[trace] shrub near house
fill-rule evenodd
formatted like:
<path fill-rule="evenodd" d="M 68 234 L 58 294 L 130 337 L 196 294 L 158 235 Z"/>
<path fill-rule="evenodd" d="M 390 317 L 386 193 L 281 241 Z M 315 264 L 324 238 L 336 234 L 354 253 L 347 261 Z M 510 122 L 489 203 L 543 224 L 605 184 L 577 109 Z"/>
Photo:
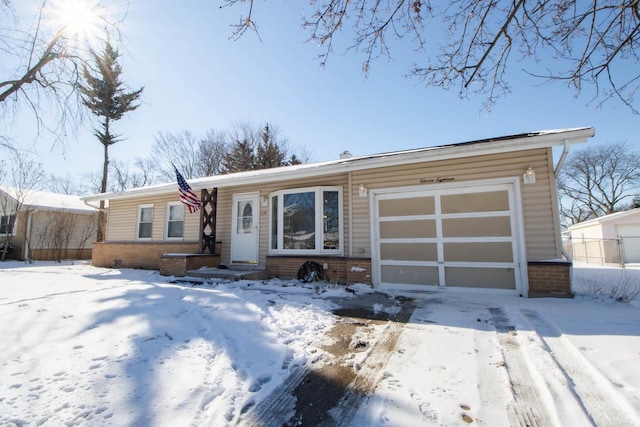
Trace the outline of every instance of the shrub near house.
<path fill-rule="evenodd" d="M 91 248 L 96 236 L 97 210 L 87 205 L 76 196 L 37 191 L 19 192 L 9 187 L 0 187 L 0 196 L 8 203 L 3 203 L 4 209 L 0 212 L 2 226 L 0 230 L 0 240 L 10 243 L 13 249 L 6 257 L 23 260 L 41 260 L 84 259 L 91 258 Z M 17 200 L 21 202 L 16 213 Z"/>

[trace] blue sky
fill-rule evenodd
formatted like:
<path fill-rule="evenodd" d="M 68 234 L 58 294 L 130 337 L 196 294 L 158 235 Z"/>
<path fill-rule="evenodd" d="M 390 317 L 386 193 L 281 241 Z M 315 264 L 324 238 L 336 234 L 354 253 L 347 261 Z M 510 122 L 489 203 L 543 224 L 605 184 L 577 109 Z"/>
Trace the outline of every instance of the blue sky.
<path fill-rule="evenodd" d="M 213 0 L 153 1 L 132 0 L 121 28 L 124 45 L 120 47 L 124 79 L 131 88 L 145 87 L 140 107 L 115 124 L 115 131 L 128 139 L 111 147 L 111 158 L 121 161 L 148 156 L 155 136 L 160 132 L 180 132 L 188 130 L 201 137 L 210 129 L 226 131 L 239 121 L 248 120 L 258 124 L 269 122 L 277 124 L 292 147 L 304 147 L 314 161 L 335 160 L 344 149 L 358 155 L 460 142 L 537 130 L 590 126 L 596 128 L 596 135 L 589 143 L 625 142 L 640 151 L 640 120 L 629 109 L 616 102 L 606 103 L 602 111 L 589 104 L 589 92 L 576 99 L 574 90 L 561 84 L 548 85 L 529 77 L 515 64 L 508 70 L 513 92 L 501 99 L 491 111 L 482 110 L 483 97 L 460 99 L 456 91 L 425 87 L 421 82 L 403 76 L 417 59 L 409 41 L 397 44 L 393 62 L 383 58 L 375 62 L 367 78 L 361 71 L 362 55 L 343 52 L 339 47 L 323 69 L 315 58 L 319 51 L 313 43 L 305 43 L 308 35 L 300 26 L 304 4 L 292 1 L 257 1 L 254 10 L 262 41 L 252 32 L 237 41 L 230 40 L 231 26 L 245 10 L 241 7 L 219 9 L 221 2 Z M 77 176 L 102 170 L 102 147 L 93 136 L 88 122 L 87 129 L 80 129 L 77 138 L 70 136 L 64 151 L 51 149 L 51 141 L 44 137 L 35 145 L 39 159 L 52 174 Z M 27 144 L 33 140 L 32 127 L 26 118 L 11 129 L 13 138 Z"/>

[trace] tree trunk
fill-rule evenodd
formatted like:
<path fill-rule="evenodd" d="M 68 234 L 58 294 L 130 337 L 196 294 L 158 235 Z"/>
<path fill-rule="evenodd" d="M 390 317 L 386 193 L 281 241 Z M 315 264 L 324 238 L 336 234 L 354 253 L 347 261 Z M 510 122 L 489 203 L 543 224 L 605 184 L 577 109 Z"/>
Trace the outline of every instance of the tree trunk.
<path fill-rule="evenodd" d="M 105 123 L 105 140 L 103 141 L 104 149 L 104 154 L 103 173 L 101 185 L 101 193 L 106 193 L 107 190 L 108 174 L 109 156 L 108 151 L 110 135 L 109 130 L 109 118 L 106 118 Z M 96 237 L 97 242 L 105 242 L 105 231 L 106 221 L 104 207 L 105 209 L 105 204 L 104 200 L 100 200 L 98 218 L 97 239 Z"/>

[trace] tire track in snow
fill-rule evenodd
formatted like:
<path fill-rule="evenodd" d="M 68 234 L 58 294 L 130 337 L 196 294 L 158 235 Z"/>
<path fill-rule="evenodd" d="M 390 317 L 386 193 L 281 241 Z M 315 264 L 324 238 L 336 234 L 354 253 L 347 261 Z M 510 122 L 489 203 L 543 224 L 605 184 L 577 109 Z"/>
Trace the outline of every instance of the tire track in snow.
<path fill-rule="evenodd" d="M 491 320 L 496 330 L 499 342 L 501 346 L 505 365 L 510 379 L 515 402 L 508 405 L 508 414 L 511 425 L 519 427 L 545 427 L 555 425 L 546 409 L 539 390 L 535 386 L 536 381 L 528 365 L 516 336 L 514 327 L 502 308 L 488 308 L 491 315 Z"/>
<path fill-rule="evenodd" d="M 566 385 L 571 391 L 584 411 L 586 416 L 591 419 L 594 425 L 608 427 L 630 426 L 637 425 L 638 421 L 632 414 L 635 412 L 628 402 L 616 390 L 609 380 L 605 377 L 588 361 L 577 350 L 559 331 L 535 310 L 520 310 L 530 324 L 558 369 L 559 373 L 566 378 Z"/>
<path fill-rule="evenodd" d="M 305 366 L 296 367 L 284 383 L 263 401 L 243 412 L 235 425 L 242 426 L 308 425 L 319 426 L 349 425 L 364 398 L 373 389 L 384 373 L 384 367 L 415 307 L 409 299 L 403 303 L 399 312 L 385 321 L 339 315 L 342 317 L 327 334 L 337 329 L 347 343 L 360 333 L 366 330 L 373 345 L 357 370 L 352 365 L 353 349 L 341 347 L 320 355 Z M 342 385 L 339 380 L 349 379 L 349 383 Z M 382 330 L 375 328 L 383 323 L 387 323 Z M 315 389 L 311 394 L 309 388 Z"/>

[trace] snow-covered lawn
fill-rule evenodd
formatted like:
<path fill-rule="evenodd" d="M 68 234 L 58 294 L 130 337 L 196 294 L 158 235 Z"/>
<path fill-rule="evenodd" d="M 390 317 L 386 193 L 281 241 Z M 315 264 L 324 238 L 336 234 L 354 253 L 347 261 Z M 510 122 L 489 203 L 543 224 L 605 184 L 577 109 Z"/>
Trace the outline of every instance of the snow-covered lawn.
<path fill-rule="evenodd" d="M 3 262 L 0 271 L 0 425 L 99 425 L 132 426 L 243 425 L 246 411 L 262 401 L 300 367 L 322 363 L 326 333 L 337 320 L 330 297 L 359 298 L 373 291 L 360 284 L 350 290 L 320 282 L 305 286 L 293 281 L 211 283 L 197 286 L 173 282 L 153 271 L 105 269 L 69 262 L 63 264 Z M 550 425 L 636 425 L 640 423 L 640 300 L 619 302 L 622 283 L 628 296 L 640 285 L 640 269 L 575 268 L 576 299 L 527 299 L 503 296 L 453 293 L 404 294 L 416 299 L 417 306 L 384 370 L 375 392 L 361 400 L 360 408 L 339 424 L 355 426 L 391 426 L 510 425 L 530 415 Z M 367 370 L 366 362 L 354 363 L 354 369 Z M 611 298 L 611 286 L 619 288 Z"/>

